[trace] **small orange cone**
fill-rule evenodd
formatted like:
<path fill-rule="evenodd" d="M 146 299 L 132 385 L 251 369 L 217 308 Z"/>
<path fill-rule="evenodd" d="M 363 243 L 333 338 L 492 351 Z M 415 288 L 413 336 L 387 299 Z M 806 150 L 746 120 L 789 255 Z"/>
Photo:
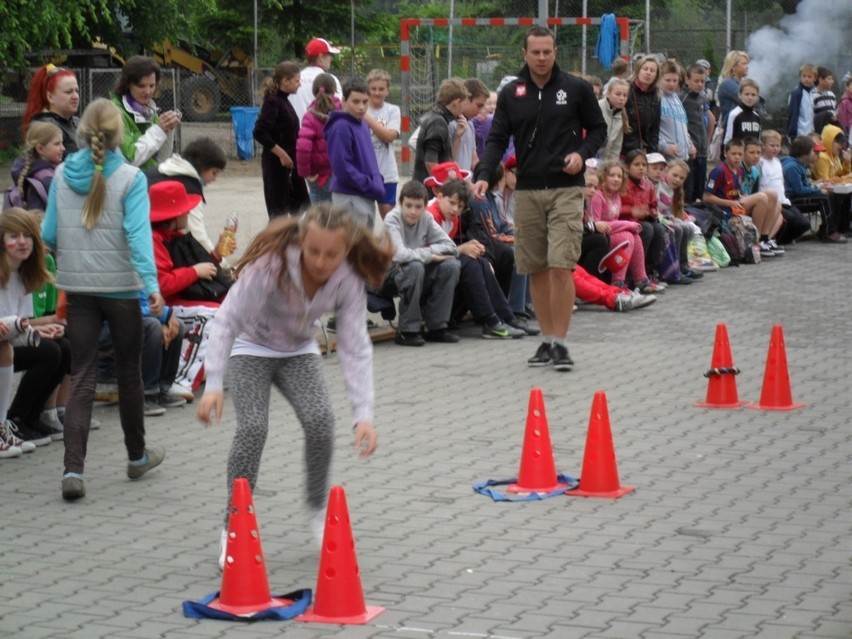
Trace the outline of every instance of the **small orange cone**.
<path fill-rule="evenodd" d="M 517 483 L 510 484 L 506 490 L 512 493 L 547 493 L 566 489 L 568 485 L 558 481 L 541 388 L 533 388 L 530 393 L 524 441 Z"/>
<path fill-rule="evenodd" d="M 229 520 L 226 559 L 219 596 L 209 603 L 209 607 L 236 615 L 245 616 L 274 607 L 290 606 L 291 600 L 271 597 L 261 543 L 249 485 L 247 478 L 237 478 L 234 482 Z"/>
<path fill-rule="evenodd" d="M 711 369 L 704 375 L 709 378 L 706 401 L 702 402 L 696 402 L 693 406 L 705 408 L 737 408 L 747 405 L 748 401 L 739 401 L 735 377 L 740 371 L 734 367 L 726 325 L 721 323 L 717 324 L 714 349 L 711 361 Z"/>
<path fill-rule="evenodd" d="M 341 624 L 365 624 L 384 611 L 383 607 L 365 606 L 349 515 L 344 490 L 341 486 L 332 486 L 329 496 L 314 604 L 306 613 L 295 618 L 296 621 Z"/>
<path fill-rule="evenodd" d="M 620 485 L 608 411 L 606 395 L 602 390 L 595 393 L 592 405 L 579 488 L 565 492 L 567 495 L 576 496 L 606 498 L 619 498 L 635 490 L 634 486 L 624 486 Z"/>
<path fill-rule="evenodd" d="M 782 325 L 773 325 L 765 368 L 764 379 L 759 403 L 749 407 L 760 410 L 768 410 L 787 411 L 802 408 L 806 404 L 793 402 L 790 383 Z"/>

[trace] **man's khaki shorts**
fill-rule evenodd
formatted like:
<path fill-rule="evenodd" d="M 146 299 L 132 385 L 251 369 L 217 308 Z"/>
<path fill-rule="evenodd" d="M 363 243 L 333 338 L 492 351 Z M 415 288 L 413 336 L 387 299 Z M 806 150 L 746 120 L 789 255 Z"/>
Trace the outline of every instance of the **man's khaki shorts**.
<path fill-rule="evenodd" d="M 564 268 L 573 270 L 580 256 L 583 225 L 584 200 L 582 187 L 565 187 L 567 188 L 516 191 L 514 220 L 515 228 L 515 258 L 517 271 L 526 275 L 550 268 Z"/>

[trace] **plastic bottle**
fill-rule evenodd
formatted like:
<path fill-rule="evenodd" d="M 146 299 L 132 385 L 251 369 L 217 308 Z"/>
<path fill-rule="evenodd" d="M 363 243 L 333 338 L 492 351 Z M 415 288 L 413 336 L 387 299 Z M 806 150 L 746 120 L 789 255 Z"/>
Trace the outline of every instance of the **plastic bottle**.
<path fill-rule="evenodd" d="M 226 257 L 232 254 L 236 248 L 236 236 L 239 224 L 238 213 L 234 210 L 227 219 L 225 225 L 217 243 L 216 252 L 220 257 Z"/>

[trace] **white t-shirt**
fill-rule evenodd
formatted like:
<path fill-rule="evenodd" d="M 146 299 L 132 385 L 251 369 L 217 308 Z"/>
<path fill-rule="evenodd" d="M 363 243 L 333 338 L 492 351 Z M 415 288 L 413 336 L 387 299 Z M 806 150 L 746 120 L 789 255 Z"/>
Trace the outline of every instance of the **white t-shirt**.
<path fill-rule="evenodd" d="M 313 83 L 317 76 L 323 73 L 330 73 L 317 66 L 308 66 L 301 70 L 300 75 L 300 87 L 296 93 L 290 94 L 289 99 L 299 118 L 300 125 L 306 112 L 310 105 L 315 99 L 312 91 Z M 335 96 L 342 100 L 342 88 L 340 83 L 336 76 L 330 74 L 335 79 L 336 87 Z"/>
<path fill-rule="evenodd" d="M 371 129 L 371 137 L 380 172 L 382 174 L 384 183 L 399 183 L 399 176 L 393 142 L 386 144 L 379 139 Z M 401 112 L 398 106 L 385 102 L 379 110 L 368 106 L 368 114 L 379 122 L 382 126 L 394 130 L 399 135 L 401 128 Z"/>
<path fill-rule="evenodd" d="M 15 317 L 28 318 L 33 315 L 33 305 L 31 295 L 26 293 L 23 283 L 18 272 L 14 271 L 9 274 L 9 281 L 5 287 L 0 288 L 0 318 Z"/>
<path fill-rule="evenodd" d="M 768 159 L 761 157 L 759 162 L 760 172 L 760 191 L 774 190 L 782 204 L 789 205 L 791 203 L 785 192 L 782 164 L 778 158 Z"/>
<path fill-rule="evenodd" d="M 466 132 L 459 141 L 457 157 L 453 157 L 461 170 L 471 171 L 473 168 L 473 154 L 476 149 L 475 131 L 472 122 L 468 120 Z M 456 140 L 454 139 L 457 123 L 457 119 L 448 123 L 451 141 Z"/>

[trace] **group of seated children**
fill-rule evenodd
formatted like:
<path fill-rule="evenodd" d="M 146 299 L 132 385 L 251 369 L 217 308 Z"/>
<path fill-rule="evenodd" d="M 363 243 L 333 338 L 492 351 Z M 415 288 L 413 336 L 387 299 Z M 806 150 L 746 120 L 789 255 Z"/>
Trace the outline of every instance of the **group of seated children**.
<path fill-rule="evenodd" d="M 141 293 L 143 348 L 141 364 L 145 396 L 144 413 L 148 416 L 165 414 L 165 409 L 182 405 L 194 398 L 194 391 L 203 379 L 203 352 L 210 321 L 229 284 L 218 262 L 235 249 L 233 241 L 214 246 L 205 231 L 203 213 L 203 186 L 214 181 L 228 161 L 223 150 L 209 138 L 201 138 L 187 145 L 182 156 L 176 154 L 147 172 L 152 228 L 160 288 L 168 303 L 159 316 L 152 318 L 147 298 Z M 0 320 L 0 351 L 10 350 L 8 359 L 0 352 L 0 392 L 11 383 L 11 372 L 24 372 L 12 403 L 0 403 L 0 457 L 12 457 L 63 438 L 64 405 L 67 398 L 71 356 L 69 340 L 64 336 L 64 320 L 58 316 L 60 296 L 50 278 L 40 278 L 41 269 L 31 265 L 32 261 L 42 262 L 47 273 L 55 272 L 54 256 L 43 249 L 38 226 L 56 166 L 63 160 L 62 132 L 52 124 L 38 122 L 28 129 L 26 155 L 13 164 L 14 193 L 10 194 L 0 221 L 16 239 L 5 244 L 6 251 L 19 252 L 22 258 L 17 270 L 0 269 L 9 273 L 0 287 L 0 296 L 8 298 L 0 306 L 10 312 Z M 105 322 L 96 347 L 101 351 L 98 379 L 115 379 L 115 367 L 111 357 L 112 340 Z M 30 294 L 21 295 L 17 282 L 22 280 Z M 218 277 L 222 282 L 216 287 L 212 285 Z M 185 250 L 192 241 L 193 251 Z"/>
<path fill-rule="evenodd" d="M 488 339 L 509 339 L 538 334 L 538 330 L 530 325 L 524 310 L 515 312 L 508 302 L 509 289 L 518 278 L 514 276 L 514 258 L 510 242 L 498 239 L 502 234 L 495 231 L 491 235 L 488 226 L 495 224 L 487 207 L 475 213 L 470 205 L 470 172 L 462 170 L 454 161 L 435 165 L 426 181 L 426 186 L 415 180 L 408 182 L 400 192 L 398 205 L 384 220 L 395 251 L 392 267 L 379 294 L 399 296 L 400 321 L 395 342 L 400 345 L 421 346 L 427 341 L 453 343 L 460 339 L 449 329 L 458 324 L 468 311 L 482 327 L 482 337 Z M 500 261 L 508 263 L 508 280 L 502 287 L 497 275 Z M 421 319 L 425 321 L 426 331 L 421 335 Z M 510 226 L 500 226 L 505 231 L 511 231 Z M 427 186 L 435 197 L 430 200 Z"/>

